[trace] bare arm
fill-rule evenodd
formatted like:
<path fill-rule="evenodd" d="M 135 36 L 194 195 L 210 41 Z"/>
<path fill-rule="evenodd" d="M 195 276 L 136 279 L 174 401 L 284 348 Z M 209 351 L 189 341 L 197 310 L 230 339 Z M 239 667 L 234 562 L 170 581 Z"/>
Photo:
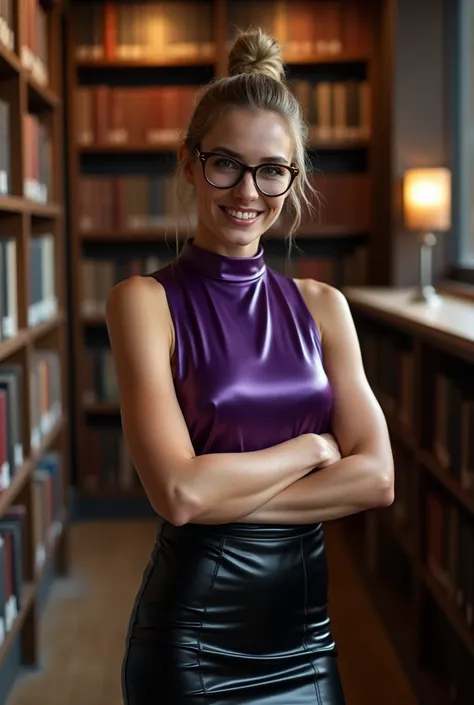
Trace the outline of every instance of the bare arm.
<path fill-rule="evenodd" d="M 119 389 L 123 432 L 133 461 L 151 504 L 160 515 L 177 525 L 189 522 L 203 514 L 211 516 L 215 507 L 219 512 L 209 523 L 231 521 L 258 508 L 321 462 L 325 444 L 315 434 L 306 434 L 271 448 L 255 452 L 196 455 L 175 393 L 169 357 L 173 347 L 173 328 L 163 287 L 152 278 L 132 277 L 114 287 L 107 300 L 106 318 Z"/>
<path fill-rule="evenodd" d="M 304 281 L 302 292 L 311 310 L 322 312 L 320 326 L 322 337 L 324 364 L 334 392 L 334 408 L 331 429 L 340 447 L 342 459 L 295 482 L 258 509 L 241 520 L 262 523 L 309 523 L 335 519 L 370 508 L 389 505 L 393 500 L 393 460 L 388 432 L 382 411 L 367 381 L 363 367 L 357 335 L 346 299 L 338 290 L 310 281 Z"/>

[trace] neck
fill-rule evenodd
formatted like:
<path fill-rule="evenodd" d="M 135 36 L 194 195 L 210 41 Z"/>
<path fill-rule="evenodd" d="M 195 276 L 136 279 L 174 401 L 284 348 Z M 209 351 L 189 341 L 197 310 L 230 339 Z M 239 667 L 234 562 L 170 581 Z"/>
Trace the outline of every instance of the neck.
<path fill-rule="evenodd" d="M 191 237 L 182 249 L 178 258 L 177 265 L 183 267 L 188 267 L 204 276 L 230 284 L 234 283 L 239 285 L 257 282 L 264 276 L 266 269 L 263 248 L 260 244 L 257 253 L 248 257 L 223 255 L 214 248 L 210 250 L 197 245 Z"/>
<path fill-rule="evenodd" d="M 214 234 L 208 232 L 205 228 L 198 226 L 196 233 L 193 239 L 194 245 L 208 251 L 221 255 L 229 257 L 239 257 L 246 258 L 255 256 L 258 253 L 260 245 L 260 237 L 255 238 L 251 243 L 239 243 L 237 237 L 235 243 L 224 238 L 220 238 Z"/>

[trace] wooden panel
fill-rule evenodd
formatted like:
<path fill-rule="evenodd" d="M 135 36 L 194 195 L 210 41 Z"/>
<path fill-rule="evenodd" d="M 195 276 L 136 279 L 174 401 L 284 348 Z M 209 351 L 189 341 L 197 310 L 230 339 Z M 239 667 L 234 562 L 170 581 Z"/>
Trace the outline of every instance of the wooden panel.
<path fill-rule="evenodd" d="M 61 189 L 63 149 L 61 131 L 62 116 L 59 112 L 61 87 L 56 67 L 52 72 L 52 82 L 43 85 L 25 64 L 23 46 L 33 37 L 24 35 L 26 14 L 39 7 L 34 0 L 18 0 L 12 3 L 15 39 L 13 52 L 0 44 L 0 98 L 8 104 L 10 111 L 8 145 L 10 156 L 9 190 L 0 194 L 0 237 L 14 240 L 16 248 L 18 331 L 11 337 L 0 340 L 0 372 L 10 365 L 19 365 L 23 374 L 18 402 L 24 461 L 14 466 L 10 485 L 1 493 L 0 518 L 4 518 L 10 508 L 16 505 L 26 506 L 25 531 L 22 537 L 25 553 L 22 563 L 24 581 L 20 610 L 0 649 L 0 669 L 5 663 L 19 635 L 22 664 L 35 665 L 38 661 L 38 573 L 35 567 L 37 547 L 33 544 L 34 526 L 45 507 L 35 502 L 33 489 L 36 466 L 45 453 L 57 446 L 67 460 L 70 452 L 66 417 L 58 417 L 55 424 L 44 424 L 46 407 L 43 408 L 43 426 L 37 447 L 32 445 L 32 383 L 34 350 L 56 347 L 59 353 L 59 362 L 63 388 L 69 353 L 64 342 L 67 331 L 65 284 L 62 279 L 65 268 L 64 233 L 62 227 L 63 194 Z M 31 271 L 32 263 L 30 251 L 35 235 L 52 231 L 56 245 L 54 269 L 47 272 L 56 283 L 55 289 L 59 302 L 58 310 L 43 318 L 36 326 L 29 324 L 29 311 L 32 280 Z M 55 184 L 47 201 L 41 202 L 25 197 L 24 184 L 33 150 L 28 145 L 25 118 L 34 114 L 42 123 L 51 125 L 52 177 Z M 49 40 L 49 65 L 54 66 L 61 64 L 61 10 L 59 4 L 54 4 L 45 18 Z M 55 541 L 46 540 L 46 562 L 54 562 L 56 549 L 62 541 L 59 532 Z M 43 392 L 51 393 L 44 384 Z M 70 478 L 64 477 L 67 487 Z M 2 140 L 7 136 L 2 129 Z M 55 336 L 59 343 L 54 346 Z"/>

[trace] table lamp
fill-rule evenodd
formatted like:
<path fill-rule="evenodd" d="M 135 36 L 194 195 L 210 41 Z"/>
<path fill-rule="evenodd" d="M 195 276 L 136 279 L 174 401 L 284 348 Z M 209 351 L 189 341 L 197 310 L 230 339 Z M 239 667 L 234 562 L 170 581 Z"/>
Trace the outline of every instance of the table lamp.
<path fill-rule="evenodd" d="M 445 168 L 424 168 L 422 169 L 410 169 L 405 172 L 403 183 L 403 203 L 405 227 L 409 230 L 419 232 L 420 254 L 419 284 L 412 297 L 412 301 L 423 302 L 433 306 L 439 302 L 439 298 L 432 284 L 432 257 L 433 249 L 436 244 L 436 232 L 448 231 L 451 226 L 451 172 Z"/>

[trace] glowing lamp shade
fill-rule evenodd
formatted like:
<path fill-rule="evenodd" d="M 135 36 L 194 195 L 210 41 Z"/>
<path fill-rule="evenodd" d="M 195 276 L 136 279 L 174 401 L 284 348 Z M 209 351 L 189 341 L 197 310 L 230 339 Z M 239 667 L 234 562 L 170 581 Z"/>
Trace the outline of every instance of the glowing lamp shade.
<path fill-rule="evenodd" d="M 444 168 L 429 168 L 427 169 L 410 169 L 405 172 L 403 186 L 403 202 L 405 226 L 410 230 L 419 231 L 447 231 L 451 225 L 451 174 L 449 170 Z"/>

